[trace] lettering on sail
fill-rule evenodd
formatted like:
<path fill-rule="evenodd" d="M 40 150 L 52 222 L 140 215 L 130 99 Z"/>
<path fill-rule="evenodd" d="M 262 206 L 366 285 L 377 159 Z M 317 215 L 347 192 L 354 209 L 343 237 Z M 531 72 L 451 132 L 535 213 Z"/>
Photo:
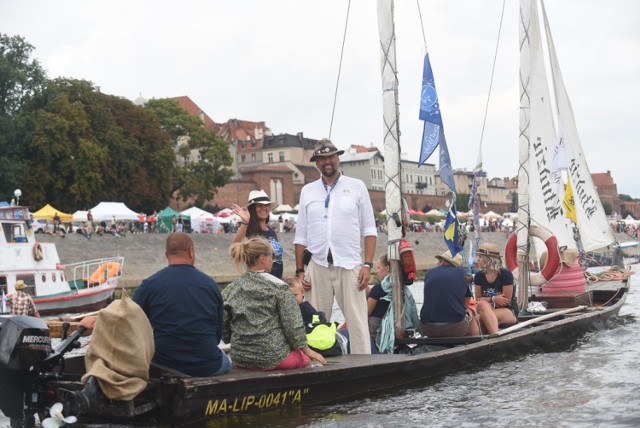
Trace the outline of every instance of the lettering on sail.
<path fill-rule="evenodd" d="M 587 217 L 589 220 L 598 210 L 598 200 L 590 193 L 585 181 L 580 174 L 580 164 L 575 158 L 571 158 L 569 166 L 569 170 L 571 178 L 571 183 L 573 187 L 574 200 L 580 200 L 580 205 L 576 204 L 576 207 L 581 206 L 581 210 Z"/>
<path fill-rule="evenodd" d="M 546 213 L 548 221 L 556 220 L 563 212 L 560 200 L 555 190 L 556 186 L 553 185 L 552 174 L 548 166 L 546 158 L 546 149 L 543 145 L 539 136 L 533 146 L 535 161 L 539 176 L 542 188 L 542 194 Z"/>

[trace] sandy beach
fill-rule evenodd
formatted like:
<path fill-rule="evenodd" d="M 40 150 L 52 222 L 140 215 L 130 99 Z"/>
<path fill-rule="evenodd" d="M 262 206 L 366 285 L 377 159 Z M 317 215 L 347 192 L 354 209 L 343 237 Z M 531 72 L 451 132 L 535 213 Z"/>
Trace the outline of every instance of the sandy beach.
<path fill-rule="evenodd" d="M 164 247 L 167 235 L 163 234 L 130 234 L 117 238 L 111 235 L 94 235 L 90 240 L 76 234 L 65 237 L 38 234 L 37 239 L 42 242 L 55 242 L 62 264 L 114 256 L 124 256 L 125 262 L 122 282 L 127 287 L 135 287 L 144 279 L 166 266 L 166 260 L 164 256 Z M 234 270 L 227 252 L 234 234 L 210 235 L 192 234 L 196 249 L 196 267 L 203 271 L 220 283 L 230 282 L 239 276 Z M 440 254 L 447 250 L 442 233 L 410 233 L 407 238 L 414 246 L 418 270 L 429 269 L 435 265 L 435 255 Z M 293 241 L 294 233 L 283 233 L 278 235 L 284 249 L 285 276 L 293 275 L 295 268 L 295 261 Z M 507 238 L 506 233 L 482 233 L 482 242 L 494 242 L 503 248 Z M 386 252 L 387 234 L 380 233 L 377 241 L 376 258 Z"/>

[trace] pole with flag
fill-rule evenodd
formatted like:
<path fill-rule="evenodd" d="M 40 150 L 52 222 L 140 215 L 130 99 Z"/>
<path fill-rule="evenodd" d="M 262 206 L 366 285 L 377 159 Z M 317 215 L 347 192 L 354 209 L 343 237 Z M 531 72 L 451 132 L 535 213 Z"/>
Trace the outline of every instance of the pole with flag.
<path fill-rule="evenodd" d="M 442 182 L 448 186 L 452 192 L 452 202 L 445 223 L 445 241 L 453 256 L 463 250 L 458 241 L 459 235 L 459 226 L 456 208 L 456 190 L 451 161 L 447 146 L 438 98 L 428 52 L 426 52 L 424 60 L 422 86 L 419 119 L 424 121 L 419 166 L 425 163 L 439 145 L 440 149 L 439 157 L 440 175 Z"/>
<path fill-rule="evenodd" d="M 7 312 L 6 307 L 6 297 L 4 289 L 2 291 L 2 300 L 1 309 L 3 314 Z"/>

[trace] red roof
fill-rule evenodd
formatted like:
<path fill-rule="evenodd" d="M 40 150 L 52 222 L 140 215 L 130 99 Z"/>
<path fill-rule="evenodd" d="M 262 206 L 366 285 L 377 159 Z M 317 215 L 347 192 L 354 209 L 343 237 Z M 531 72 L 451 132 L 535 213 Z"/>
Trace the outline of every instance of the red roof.
<path fill-rule="evenodd" d="M 192 115 L 197 117 L 204 116 L 204 121 L 205 129 L 210 130 L 215 130 L 216 126 L 215 122 L 194 102 L 187 96 L 180 96 L 171 98 L 178 102 L 182 108 Z"/>
<path fill-rule="evenodd" d="M 610 171 L 605 172 L 607 173 L 592 173 L 591 175 L 595 186 L 611 186 L 615 184 L 612 177 L 611 176 Z"/>
<path fill-rule="evenodd" d="M 218 124 L 217 131 L 217 135 L 226 141 L 247 141 L 248 139 L 261 140 L 264 138 L 265 134 L 269 132 L 269 128 L 266 127 L 265 122 L 257 122 L 234 119 L 229 119 L 227 122 Z M 260 135 L 256 136 L 256 129 L 262 131 Z"/>

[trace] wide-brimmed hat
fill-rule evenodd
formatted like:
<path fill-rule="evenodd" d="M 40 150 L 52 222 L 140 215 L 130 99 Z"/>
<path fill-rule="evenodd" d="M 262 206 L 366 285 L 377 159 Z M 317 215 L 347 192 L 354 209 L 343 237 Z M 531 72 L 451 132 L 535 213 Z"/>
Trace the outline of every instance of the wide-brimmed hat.
<path fill-rule="evenodd" d="M 448 262 L 455 267 L 459 267 L 458 268 L 462 267 L 462 257 L 460 253 L 459 253 L 454 257 L 452 257 L 451 251 L 447 251 L 441 255 L 438 255 L 434 256 L 438 259 L 442 259 Z"/>
<path fill-rule="evenodd" d="M 344 150 L 338 150 L 335 146 L 331 141 L 327 139 L 322 140 L 318 141 L 314 149 L 313 154 L 309 161 L 315 162 L 319 157 L 324 157 L 331 156 L 335 154 L 340 155 L 344 154 Z"/>
<path fill-rule="evenodd" d="M 278 203 L 276 202 L 272 202 L 264 190 L 254 190 L 249 193 L 248 202 L 248 206 L 255 204 L 260 204 L 265 205 Z"/>
<path fill-rule="evenodd" d="M 26 285 L 24 281 L 22 280 L 17 280 L 14 286 L 15 289 L 18 290 L 25 289 L 26 287 Z"/>
<path fill-rule="evenodd" d="M 498 258 L 498 260 L 501 256 L 499 247 L 495 244 L 491 243 L 484 243 L 479 246 L 479 248 L 476 252 L 480 255 L 484 255 L 489 257 Z"/>

